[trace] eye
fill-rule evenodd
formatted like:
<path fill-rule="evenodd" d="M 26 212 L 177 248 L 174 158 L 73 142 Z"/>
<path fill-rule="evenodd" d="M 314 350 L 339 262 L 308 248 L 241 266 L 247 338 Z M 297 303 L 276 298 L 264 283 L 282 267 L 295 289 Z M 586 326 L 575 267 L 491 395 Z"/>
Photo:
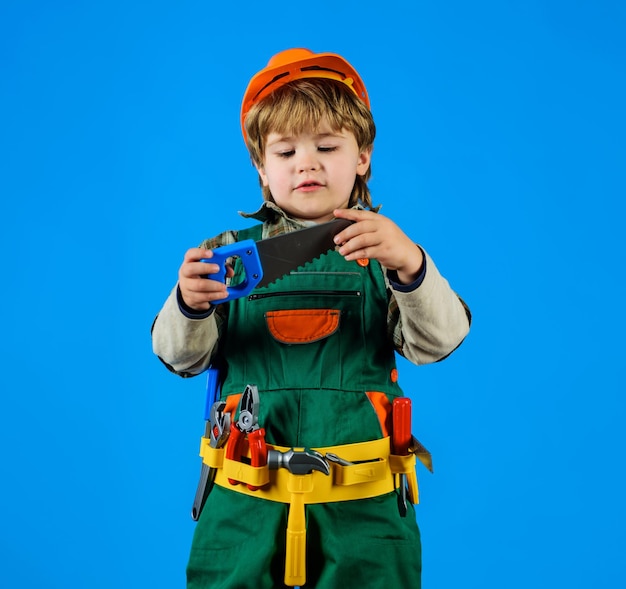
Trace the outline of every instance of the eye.
<path fill-rule="evenodd" d="M 277 155 L 279 158 L 283 158 L 285 159 L 290 157 L 294 155 L 295 151 L 296 150 L 285 150 L 287 151 L 282 151 L 277 153 Z"/>
<path fill-rule="evenodd" d="M 318 149 L 318 151 L 323 152 L 332 152 L 338 149 L 337 148 L 336 146 L 319 146 Z"/>

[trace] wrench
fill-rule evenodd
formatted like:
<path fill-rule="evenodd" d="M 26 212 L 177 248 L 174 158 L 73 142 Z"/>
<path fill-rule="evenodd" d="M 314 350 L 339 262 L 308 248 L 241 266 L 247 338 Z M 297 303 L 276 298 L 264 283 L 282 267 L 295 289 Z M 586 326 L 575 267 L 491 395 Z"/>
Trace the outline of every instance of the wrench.
<path fill-rule="evenodd" d="M 209 420 L 206 424 L 205 435 L 210 441 L 209 445 L 213 448 L 220 448 L 225 444 L 230 432 L 230 414 L 224 412 L 226 403 L 222 401 L 216 401 L 212 406 Z M 216 474 L 216 470 L 203 462 L 201 469 L 201 474 L 193 504 L 191 514 L 194 521 L 198 520 L 205 502 L 212 488 Z"/>

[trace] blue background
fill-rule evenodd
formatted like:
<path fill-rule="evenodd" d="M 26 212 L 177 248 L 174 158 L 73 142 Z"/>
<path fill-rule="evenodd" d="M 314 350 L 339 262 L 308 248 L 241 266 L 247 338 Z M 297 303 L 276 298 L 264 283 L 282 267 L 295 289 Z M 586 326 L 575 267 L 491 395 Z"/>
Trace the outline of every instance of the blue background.
<path fill-rule="evenodd" d="M 444 363 L 418 368 L 400 361 L 400 382 L 413 399 L 415 433 L 434 454 L 435 476 L 420 470 L 422 504 L 417 509 L 424 545 L 424 586 L 428 588 L 616 587 L 626 578 L 623 466 L 624 376 L 623 200 L 625 196 L 626 6 L 617 0 L 436 2 L 420 0 L 371 5 L 351 0 L 297 4 L 182 2 L 40 2 L 24 0 L 0 7 L 0 116 L 1 394 L 0 586 L 30 588 L 181 588 L 194 524 L 188 516 L 199 472 L 198 443 L 203 429 L 204 377 L 184 381 L 168 373 L 151 353 L 150 324 L 174 283 L 184 250 L 225 229 L 247 226 L 236 211 L 256 209 L 261 194 L 240 135 L 239 106 L 247 81 L 277 51 L 296 45 L 343 54 L 365 78 L 378 128 L 371 185 L 375 203 L 428 251 L 474 312 L 473 330 L 463 346 Z"/>

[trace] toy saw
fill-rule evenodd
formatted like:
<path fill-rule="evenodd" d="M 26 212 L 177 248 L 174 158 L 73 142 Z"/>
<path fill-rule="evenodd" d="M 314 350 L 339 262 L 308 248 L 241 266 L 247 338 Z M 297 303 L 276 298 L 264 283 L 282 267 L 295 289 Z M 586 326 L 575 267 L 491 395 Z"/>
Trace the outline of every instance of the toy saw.
<path fill-rule="evenodd" d="M 234 256 L 241 258 L 245 275 L 242 281 L 234 285 L 228 285 L 228 297 L 212 302 L 218 304 L 248 295 L 254 288 L 266 286 L 308 262 L 335 248 L 334 237 L 353 222 L 342 219 L 334 219 L 332 221 L 273 237 L 257 241 L 248 239 L 217 248 L 213 252 L 213 257 L 201 261 L 218 264 L 220 268 L 218 272 L 207 276 L 208 278 L 225 282 L 227 273 L 227 261 Z"/>

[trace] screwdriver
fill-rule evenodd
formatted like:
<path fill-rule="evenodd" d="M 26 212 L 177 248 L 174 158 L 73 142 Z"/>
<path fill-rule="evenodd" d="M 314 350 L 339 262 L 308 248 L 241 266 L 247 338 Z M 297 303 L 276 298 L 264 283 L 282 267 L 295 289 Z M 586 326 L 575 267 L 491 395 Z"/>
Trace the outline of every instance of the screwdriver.
<path fill-rule="evenodd" d="M 393 446 L 393 450 L 396 455 L 404 456 L 408 455 L 412 437 L 411 428 L 411 400 L 407 397 L 394 398 L 392 408 Z M 406 474 L 400 474 L 400 485 L 398 497 L 398 507 L 401 517 L 405 517 L 407 512 L 407 497 Z"/>

